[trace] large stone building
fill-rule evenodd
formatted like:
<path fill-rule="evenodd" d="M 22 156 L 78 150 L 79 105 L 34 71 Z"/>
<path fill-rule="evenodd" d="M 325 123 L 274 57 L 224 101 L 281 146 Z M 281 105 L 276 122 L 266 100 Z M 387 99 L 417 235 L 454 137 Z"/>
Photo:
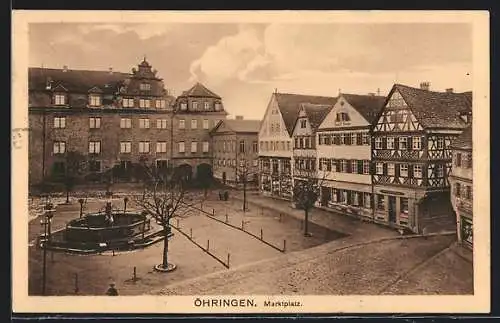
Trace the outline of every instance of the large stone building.
<path fill-rule="evenodd" d="M 452 154 L 452 169 L 449 177 L 451 190 L 451 203 L 456 214 L 458 239 L 463 245 L 472 249 L 473 245 L 473 182 L 472 147 L 472 125 L 464 130 L 460 136 L 451 144 Z"/>
<path fill-rule="evenodd" d="M 322 207 L 346 213 L 369 218 L 373 217 L 372 204 L 371 151 L 371 127 L 383 106 L 385 97 L 372 95 L 341 94 L 335 105 L 321 123 L 317 132 L 318 147 L 317 152 L 319 170 L 318 174 L 321 181 L 320 203 Z"/>
<path fill-rule="evenodd" d="M 451 169 L 452 157 L 450 144 L 470 123 L 472 111 L 472 92 L 454 93 L 451 88 L 444 92 L 429 91 L 429 83 L 423 82 L 420 89 L 398 84 L 393 86 L 380 115 L 374 124 L 373 135 L 372 158 L 374 165 L 373 182 L 375 214 L 375 220 L 400 229 L 406 228 L 416 232 L 435 230 L 438 225 L 449 225 L 455 222 L 449 197 L 450 189 L 448 181 Z"/>
<path fill-rule="evenodd" d="M 157 76 L 156 71 L 145 59 L 129 73 L 123 73 L 112 71 L 97 71 L 73 70 L 66 67 L 62 69 L 29 68 L 29 184 L 37 184 L 51 179 L 53 175 L 65 172 L 68 152 L 73 151 L 83 155 L 86 161 L 88 174 L 100 175 L 111 169 L 115 180 L 129 180 L 134 178 L 134 164 L 143 161 L 163 167 L 171 163 L 195 174 L 199 164 L 204 164 L 207 173 L 211 172 L 211 156 L 209 131 L 220 119 L 224 119 L 226 114 L 222 106 L 221 98 L 210 91 L 200 84 L 196 84 L 176 99 L 168 94 L 162 79 Z"/>
<path fill-rule="evenodd" d="M 292 135 L 301 105 L 306 103 L 324 105 L 334 105 L 337 98 L 283 93 L 278 93 L 276 90 L 272 95 L 259 129 L 259 167 L 260 171 L 259 186 L 259 191 L 264 195 L 288 199 L 292 198 L 292 169 L 291 165 L 292 155 Z"/>
<path fill-rule="evenodd" d="M 243 180 L 242 176 L 246 176 L 247 183 L 256 185 L 258 181 L 258 135 L 260 120 L 243 120 L 243 118 L 237 116 L 236 119 L 227 119 L 222 121 L 211 131 L 213 151 L 213 161 L 214 177 L 225 184 L 238 186 Z"/>

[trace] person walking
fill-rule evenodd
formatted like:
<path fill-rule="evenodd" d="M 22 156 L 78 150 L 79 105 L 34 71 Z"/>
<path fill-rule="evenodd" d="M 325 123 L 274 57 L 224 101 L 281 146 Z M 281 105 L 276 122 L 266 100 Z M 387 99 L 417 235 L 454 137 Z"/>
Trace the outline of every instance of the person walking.
<path fill-rule="evenodd" d="M 109 296 L 118 296 L 118 292 L 116 288 L 115 289 L 115 285 L 114 283 L 110 283 L 109 286 L 110 286 L 106 292 L 106 295 Z"/>

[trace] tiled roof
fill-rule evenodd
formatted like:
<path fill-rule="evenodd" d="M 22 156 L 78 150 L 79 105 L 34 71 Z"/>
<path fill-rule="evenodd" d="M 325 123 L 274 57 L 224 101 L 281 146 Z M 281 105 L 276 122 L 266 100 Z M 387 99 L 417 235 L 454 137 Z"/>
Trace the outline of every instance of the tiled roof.
<path fill-rule="evenodd" d="M 227 119 L 222 121 L 223 125 L 224 124 L 230 129 L 237 133 L 258 133 L 261 121 L 259 120 L 247 120 Z"/>
<path fill-rule="evenodd" d="M 196 84 L 192 86 L 189 90 L 183 92 L 180 96 L 181 97 L 209 97 L 214 98 L 221 99 L 221 97 L 210 90 L 202 84 L 198 82 Z"/>
<path fill-rule="evenodd" d="M 106 94 L 112 94 L 117 92 L 119 86 L 131 75 L 126 73 L 105 71 L 73 70 L 67 69 L 69 70 L 42 68 L 29 68 L 28 75 L 29 89 L 36 91 L 46 91 L 47 82 L 51 80 L 51 88 L 55 88 L 60 85 L 62 86 L 70 92 L 79 93 L 86 93 L 94 87 L 97 87 Z"/>
<path fill-rule="evenodd" d="M 303 107 L 305 111 L 310 124 L 314 131 L 317 129 L 317 128 L 332 109 L 334 105 L 323 105 L 307 103 L 303 103 L 302 106 Z"/>
<path fill-rule="evenodd" d="M 472 126 L 468 126 L 470 127 L 465 128 L 461 134 L 461 135 L 456 138 L 451 144 L 451 148 L 468 150 L 472 150 Z"/>
<path fill-rule="evenodd" d="M 382 96 L 369 95 L 347 94 L 341 94 L 349 104 L 361 114 L 370 124 L 375 121 L 379 113 L 383 108 L 386 97 Z"/>
<path fill-rule="evenodd" d="M 460 113 L 472 111 L 472 92 L 457 93 L 447 92 L 437 92 L 410 87 L 396 83 L 392 89 L 397 89 L 419 122 L 424 128 L 440 128 L 461 129 L 468 125 L 460 117 Z"/>
<path fill-rule="evenodd" d="M 294 126 L 301 106 L 301 104 L 308 103 L 312 104 L 327 105 L 334 106 L 338 98 L 334 97 L 316 96 L 295 94 L 283 93 L 274 93 L 276 99 L 282 116 L 287 130 L 290 136 L 292 135 Z"/>

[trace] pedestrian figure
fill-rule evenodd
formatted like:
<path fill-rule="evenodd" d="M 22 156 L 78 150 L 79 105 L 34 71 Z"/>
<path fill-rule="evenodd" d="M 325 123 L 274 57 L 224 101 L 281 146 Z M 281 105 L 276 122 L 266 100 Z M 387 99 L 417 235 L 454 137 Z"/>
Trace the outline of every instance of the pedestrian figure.
<path fill-rule="evenodd" d="M 227 201 L 229 196 L 228 191 L 225 191 L 224 196 L 224 200 Z"/>
<path fill-rule="evenodd" d="M 108 296 L 118 296 L 118 292 L 116 288 L 115 289 L 115 285 L 116 284 L 112 283 L 108 286 L 110 286 L 107 291 L 106 294 Z"/>

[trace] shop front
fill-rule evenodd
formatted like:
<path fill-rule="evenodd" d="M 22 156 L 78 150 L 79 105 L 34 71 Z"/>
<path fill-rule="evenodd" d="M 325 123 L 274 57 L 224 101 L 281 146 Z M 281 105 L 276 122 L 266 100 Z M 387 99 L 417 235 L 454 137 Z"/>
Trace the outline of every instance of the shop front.
<path fill-rule="evenodd" d="M 333 211 L 367 218 L 371 218 L 373 214 L 372 209 L 373 199 L 370 185 L 354 183 L 350 183 L 335 181 L 324 181 L 321 186 L 320 195 L 317 205 Z"/>

